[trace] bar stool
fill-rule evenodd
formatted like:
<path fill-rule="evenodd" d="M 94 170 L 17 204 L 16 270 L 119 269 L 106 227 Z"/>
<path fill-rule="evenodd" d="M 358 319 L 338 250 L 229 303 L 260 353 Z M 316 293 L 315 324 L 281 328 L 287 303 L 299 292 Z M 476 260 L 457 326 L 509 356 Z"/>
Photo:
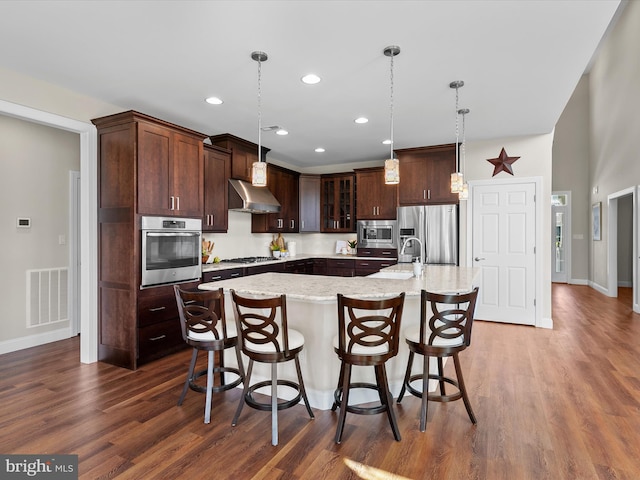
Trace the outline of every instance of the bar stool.
<path fill-rule="evenodd" d="M 400 404 L 406 389 L 415 396 L 422 399 L 420 415 L 420 431 L 426 431 L 428 401 L 449 402 L 462 398 L 472 424 L 477 423 L 468 398 L 460 365 L 458 354 L 470 345 L 474 311 L 479 287 L 468 293 L 443 295 L 421 290 L 421 310 L 420 325 L 407 328 L 404 333 L 410 352 L 403 385 L 397 400 Z M 443 359 L 447 357 L 453 357 L 456 378 L 445 377 L 443 370 Z M 411 370 L 415 354 L 423 355 L 423 370 L 421 374 L 411 375 Z M 429 357 L 437 357 L 438 374 L 429 373 Z M 429 393 L 428 384 L 430 379 L 438 381 L 440 393 Z M 445 383 L 455 386 L 457 390 L 453 393 L 445 394 Z M 420 391 L 410 384 L 417 380 L 422 380 Z M 429 306 L 431 311 L 431 316 L 426 312 Z"/>
<path fill-rule="evenodd" d="M 338 294 L 338 335 L 333 339 L 334 350 L 341 361 L 339 380 L 334 395 L 333 412 L 340 406 L 340 411 L 335 438 L 335 442 L 340 445 L 347 412 L 366 415 L 376 414 L 386 412 L 396 441 L 401 440 L 393 406 L 393 398 L 389 390 L 385 362 L 398 354 L 400 324 L 404 303 L 404 292 L 396 297 L 387 299 L 373 300 L 354 299 Z M 356 387 L 377 390 L 381 404 L 368 407 L 362 407 L 355 405 L 349 405 L 349 392 Z M 352 366 L 374 366 L 376 383 L 351 382 Z"/>
<path fill-rule="evenodd" d="M 288 327 L 285 295 L 272 298 L 251 298 L 243 297 L 231 290 L 235 311 L 237 329 L 240 334 L 242 352 L 249 357 L 249 364 L 244 383 L 244 390 L 231 426 L 236 426 L 245 403 L 255 409 L 272 412 L 272 445 L 278 445 L 278 411 L 295 406 L 303 399 L 310 418 L 314 418 L 305 390 L 298 356 L 304 345 L 304 336 L 299 332 Z M 267 363 L 271 364 L 271 380 L 261 381 L 251 385 L 251 378 L 254 362 Z M 278 379 L 277 364 L 294 360 L 297 373 L 298 383 L 283 379 Z M 271 385 L 271 398 L 269 402 L 262 402 L 253 397 L 257 389 Z M 292 399 L 278 402 L 278 386 L 284 386 L 293 390 L 297 395 Z"/>
<path fill-rule="evenodd" d="M 212 393 L 218 393 L 238 386 L 244 379 L 244 372 L 235 323 L 226 321 L 223 289 L 208 291 L 189 291 L 181 289 L 178 285 L 173 285 L 180 319 L 183 340 L 193 348 L 192 357 L 182 393 L 177 406 L 181 406 L 189 388 L 199 392 L 206 392 L 204 423 L 210 423 Z M 224 349 L 235 348 L 238 368 L 224 367 Z M 198 372 L 194 371 L 199 351 L 207 351 L 208 355 L 207 369 Z M 204 388 L 196 383 L 197 378 L 207 374 L 207 382 Z M 237 377 L 230 383 L 225 383 L 227 373 Z M 214 385 L 214 376 L 217 372 L 220 376 L 220 385 Z M 214 355 L 217 351 L 220 357 L 219 366 L 215 366 Z"/>

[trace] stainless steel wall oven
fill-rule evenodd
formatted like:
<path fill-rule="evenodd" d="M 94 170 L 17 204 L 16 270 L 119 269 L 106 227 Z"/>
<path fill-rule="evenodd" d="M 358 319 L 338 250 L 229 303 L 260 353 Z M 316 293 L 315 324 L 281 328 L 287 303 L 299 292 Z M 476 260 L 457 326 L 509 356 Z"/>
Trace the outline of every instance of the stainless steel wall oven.
<path fill-rule="evenodd" d="M 142 260 L 141 271 L 141 288 L 159 285 L 197 280 L 201 277 L 201 244 L 202 232 L 200 219 L 186 218 L 152 217 L 142 216 L 141 221 Z"/>

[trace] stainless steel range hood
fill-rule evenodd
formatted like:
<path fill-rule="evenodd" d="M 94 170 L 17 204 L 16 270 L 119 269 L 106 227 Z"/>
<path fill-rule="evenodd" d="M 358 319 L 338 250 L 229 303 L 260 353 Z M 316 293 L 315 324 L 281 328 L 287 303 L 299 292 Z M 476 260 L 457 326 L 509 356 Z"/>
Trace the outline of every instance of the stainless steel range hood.
<path fill-rule="evenodd" d="M 254 213 L 275 213 L 280 212 L 281 208 L 280 204 L 270 191 L 265 187 L 257 187 L 246 181 L 235 179 L 229 179 L 228 209 L 230 210 Z"/>

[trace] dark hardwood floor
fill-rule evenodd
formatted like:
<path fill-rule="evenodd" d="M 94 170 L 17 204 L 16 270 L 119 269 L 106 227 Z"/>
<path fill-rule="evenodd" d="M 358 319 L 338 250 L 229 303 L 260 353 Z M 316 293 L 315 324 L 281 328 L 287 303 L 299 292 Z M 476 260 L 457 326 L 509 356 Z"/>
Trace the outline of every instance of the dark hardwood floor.
<path fill-rule="evenodd" d="M 338 414 L 328 411 L 316 411 L 316 420 L 310 420 L 302 404 L 280 413 L 280 446 L 270 446 L 270 414 L 245 407 L 237 427 L 229 426 L 240 393 L 238 389 L 213 396 L 212 424 L 203 424 L 204 396 L 190 391 L 182 407 L 176 406 L 190 354 L 187 350 L 132 371 L 100 363 L 85 365 L 79 363 L 79 341 L 72 339 L 0 356 L 0 453 L 78 453 L 80 478 L 159 479 L 499 479 L 640 479 L 640 316 L 631 312 L 631 289 L 620 289 L 620 298 L 610 299 L 587 286 L 553 285 L 553 330 L 476 321 L 471 347 L 460 356 L 478 425 L 473 427 L 461 402 L 430 404 L 427 432 L 419 432 L 419 399 L 409 396 L 396 408 L 403 441 L 395 442 L 385 416 L 347 416 L 342 445 L 333 442 Z"/>

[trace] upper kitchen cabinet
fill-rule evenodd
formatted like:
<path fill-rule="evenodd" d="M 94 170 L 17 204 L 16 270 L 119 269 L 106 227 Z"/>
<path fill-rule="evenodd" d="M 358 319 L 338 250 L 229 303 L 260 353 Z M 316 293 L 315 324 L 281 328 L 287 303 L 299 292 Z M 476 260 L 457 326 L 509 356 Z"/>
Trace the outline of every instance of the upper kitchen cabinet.
<path fill-rule="evenodd" d="M 258 161 L 258 145 L 230 134 L 229 133 L 209 137 L 213 145 L 219 146 L 227 149 L 231 151 L 231 178 L 238 179 L 251 182 L 251 172 L 253 163 Z M 266 156 L 270 149 L 261 146 L 262 156 L 261 161 L 266 161 Z"/>
<path fill-rule="evenodd" d="M 399 206 L 459 203 L 458 193 L 450 193 L 450 175 L 456 171 L 455 144 L 449 144 L 435 146 L 412 148 L 396 150 L 400 166 Z"/>
<path fill-rule="evenodd" d="M 300 204 L 299 213 L 300 211 L 299 228 L 299 232 L 320 232 L 320 200 L 321 178 L 319 175 L 311 175 L 301 174 L 299 181 L 299 194 Z"/>
<path fill-rule="evenodd" d="M 273 164 L 267 164 L 267 187 L 281 205 L 281 209 L 279 213 L 257 214 L 252 214 L 252 233 L 299 233 L 299 173 Z"/>
<path fill-rule="evenodd" d="M 137 145 L 138 213 L 142 214 L 176 216 L 202 216 L 204 199 L 203 178 L 203 137 L 173 126 L 144 120 L 137 116 Z"/>
<path fill-rule="evenodd" d="M 357 220 L 396 220 L 398 201 L 398 185 L 386 185 L 384 182 L 384 167 L 372 167 L 374 168 L 359 169 L 355 170 L 357 191 L 356 200 Z"/>
<path fill-rule="evenodd" d="M 231 153 L 229 150 L 219 147 L 204 144 L 204 213 L 202 225 L 203 232 L 226 232 L 228 228 L 228 192 L 231 167 Z"/>
<path fill-rule="evenodd" d="M 321 232 L 326 233 L 352 232 L 356 232 L 355 209 L 355 174 L 351 173 L 341 173 L 342 174 L 321 175 Z"/>

